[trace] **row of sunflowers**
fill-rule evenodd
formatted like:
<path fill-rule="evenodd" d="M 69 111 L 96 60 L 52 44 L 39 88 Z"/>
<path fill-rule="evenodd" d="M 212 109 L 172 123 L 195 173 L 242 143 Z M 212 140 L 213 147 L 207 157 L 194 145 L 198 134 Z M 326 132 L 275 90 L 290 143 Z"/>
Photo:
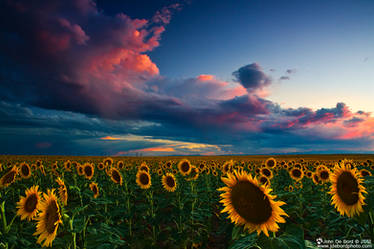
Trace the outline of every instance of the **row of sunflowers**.
<path fill-rule="evenodd" d="M 371 158 L 338 159 L 325 157 L 308 159 L 272 157 L 268 158 L 236 157 L 231 159 L 223 157 L 194 158 L 102 158 L 98 157 L 84 158 L 2 156 L 0 160 L 0 193 L 1 211 L 0 248 L 38 248 L 42 247 L 65 248 L 293 248 L 317 248 L 315 242 L 316 237 L 374 240 L 373 182 L 374 164 Z"/>

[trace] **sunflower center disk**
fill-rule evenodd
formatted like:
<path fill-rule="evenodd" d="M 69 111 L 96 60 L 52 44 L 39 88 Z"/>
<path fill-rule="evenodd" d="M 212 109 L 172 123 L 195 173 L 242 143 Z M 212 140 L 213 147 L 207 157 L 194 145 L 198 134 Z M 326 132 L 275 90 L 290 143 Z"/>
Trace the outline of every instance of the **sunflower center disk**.
<path fill-rule="evenodd" d="M 189 164 L 187 162 L 183 162 L 181 166 L 181 168 L 183 172 L 187 172 L 189 169 Z"/>
<path fill-rule="evenodd" d="M 263 172 L 264 175 L 268 177 L 272 174 L 271 173 L 268 169 L 264 169 Z"/>
<path fill-rule="evenodd" d="M 59 216 L 58 214 L 59 210 L 55 201 L 52 201 L 48 206 L 48 207 L 45 218 L 46 224 L 46 229 L 49 234 L 53 234 L 55 230 L 56 225 L 54 224 L 59 220 Z"/>
<path fill-rule="evenodd" d="M 232 189 L 231 194 L 231 198 L 232 204 L 236 212 L 243 218 L 248 222 L 255 224 L 261 224 L 267 221 L 271 217 L 272 211 L 271 204 L 267 196 L 262 192 L 260 188 L 251 183 L 247 181 L 241 181 L 236 184 Z"/>
<path fill-rule="evenodd" d="M 25 203 L 25 210 L 29 213 L 33 212 L 36 208 L 38 202 L 37 197 L 35 194 L 31 194 L 33 195 L 30 195 L 27 199 Z"/>
<path fill-rule="evenodd" d="M 85 167 L 84 171 L 86 172 L 84 173 L 88 176 L 91 176 L 92 172 L 91 168 L 89 167 Z"/>
<path fill-rule="evenodd" d="M 16 174 L 17 173 L 13 171 L 9 173 L 4 177 L 4 184 L 8 184 L 13 182 L 15 178 Z"/>
<path fill-rule="evenodd" d="M 325 171 L 322 171 L 320 175 L 321 178 L 324 179 L 324 180 L 329 178 L 329 173 Z"/>
<path fill-rule="evenodd" d="M 120 181 L 120 177 L 117 171 L 113 171 L 112 174 L 114 180 L 118 182 Z"/>
<path fill-rule="evenodd" d="M 299 178 L 301 175 L 301 174 L 300 170 L 293 170 L 292 172 L 294 177 L 295 177 Z"/>
<path fill-rule="evenodd" d="M 359 191 L 358 184 L 357 180 L 353 177 L 351 173 L 347 172 L 343 172 L 338 178 L 337 183 L 337 192 L 339 196 L 345 204 L 350 205 L 354 205 L 358 200 L 358 193 Z"/>
<path fill-rule="evenodd" d="M 149 183 L 149 179 L 147 175 L 145 174 L 141 174 L 140 177 L 140 181 L 143 185 L 147 185 Z"/>
<path fill-rule="evenodd" d="M 22 171 L 23 175 L 28 176 L 29 172 L 29 168 L 27 166 L 23 166 L 22 169 Z"/>
<path fill-rule="evenodd" d="M 167 177 L 166 182 L 169 187 L 174 187 L 175 186 L 175 182 L 173 178 L 171 177 Z"/>

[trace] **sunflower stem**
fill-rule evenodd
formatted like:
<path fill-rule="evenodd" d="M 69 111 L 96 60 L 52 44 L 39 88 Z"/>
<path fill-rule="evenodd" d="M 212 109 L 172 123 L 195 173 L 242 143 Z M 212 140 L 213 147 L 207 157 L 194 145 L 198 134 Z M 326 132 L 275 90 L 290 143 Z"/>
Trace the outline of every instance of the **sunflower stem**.
<path fill-rule="evenodd" d="M 73 249 L 76 249 L 76 233 L 74 232 L 72 232 L 73 240 Z M 69 221 L 69 225 L 71 230 L 73 230 L 73 223 L 74 215 Z"/>
<path fill-rule="evenodd" d="M 273 236 L 273 238 L 276 238 L 276 233 L 274 232 L 272 232 Z"/>
<path fill-rule="evenodd" d="M 17 214 L 15 215 L 14 216 L 11 221 L 7 226 L 7 230 L 4 232 L 7 233 L 9 232 L 12 225 L 17 216 Z"/>
<path fill-rule="evenodd" d="M 4 200 L 1 204 L 0 209 L 1 207 L 1 213 L 3 221 L 3 230 L 6 235 L 7 231 L 7 223 L 5 213 L 5 202 Z"/>

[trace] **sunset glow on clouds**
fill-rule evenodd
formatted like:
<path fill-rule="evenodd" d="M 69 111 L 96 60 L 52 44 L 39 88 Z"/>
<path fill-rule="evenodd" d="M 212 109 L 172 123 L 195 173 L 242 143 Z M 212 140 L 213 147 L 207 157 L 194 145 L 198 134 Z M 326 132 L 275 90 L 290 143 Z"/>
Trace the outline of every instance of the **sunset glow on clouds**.
<path fill-rule="evenodd" d="M 0 45 L 1 60 L 7 61 L 1 74 L 0 95 L 1 100 L 0 111 L 2 115 L 2 138 L 8 141 L 15 129 L 30 130 L 26 137 L 15 137 L 5 152 L 18 153 L 12 150 L 25 139 L 32 141 L 35 146 L 29 150 L 25 149 L 23 153 L 55 153 L 59 149 L 68 154 L 73 152 L 59 138 L 75 146 L 87 146 L 79 153 L 86 154 L 101 153 L 115 155 L 130 155 L 134 153 L 142 153 L 146 155 L 169 154 L 235 154 L 312 152 L 307 148 L 316 144 L 316 139 L 320 139 L 321 145 L 315 147 L 317 152 L 322 151 L 368 150 L 373 147 L 374 131 L 374 118 L 366 110 L 354 111 L 343 102 L 319 109 L 303 107 L 284 108 L 268 98 L 273 94 L 269 88 L 279 83 L 259 63 L 251 60 L 233 71 L 229 80 L 203 72 L 196 76 L 173 78 L 164 75 L 150 53 L 162 45 L 162 35 L 173 20 L 172 15 L 183 11 L 184 4 L 178 3 L 162 7 L 147 19 L 131 17 L 120 11 L 115 15 L 108 15 L 92 1 L 54 1 L 32 4 L 26 1 L 10 1 L 5 4 L 4 19 L 15 20 L 10 26 L 2 22 L 2 38 Z M 297 70 L 289 68 L 280 79 L 284 82 L 291 79 Z M 41 132 L 43 141 L 32 133 L 36 129 L 47 129 Z"/>

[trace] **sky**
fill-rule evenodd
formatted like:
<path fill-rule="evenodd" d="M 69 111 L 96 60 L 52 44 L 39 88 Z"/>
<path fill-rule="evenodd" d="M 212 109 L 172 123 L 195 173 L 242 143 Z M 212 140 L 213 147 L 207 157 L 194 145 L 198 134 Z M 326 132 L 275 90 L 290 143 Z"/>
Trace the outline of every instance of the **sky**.
<path fill-rule="evenodd" d="M 55 0 L 45 1 L 8 0 L 0 2 L 0 154 L 39 154 L 124 156 L 205 155 L 225 155 L 329 153 L 374 153 L 374 28 L 374 2 L 370 0 L 338 0 L 288 1 L 250 0 L 226 1 L 190 0 L 186 1 L 170 0 L 155 1 L 147 0 L 116 1 L 90 0 Z"/>

